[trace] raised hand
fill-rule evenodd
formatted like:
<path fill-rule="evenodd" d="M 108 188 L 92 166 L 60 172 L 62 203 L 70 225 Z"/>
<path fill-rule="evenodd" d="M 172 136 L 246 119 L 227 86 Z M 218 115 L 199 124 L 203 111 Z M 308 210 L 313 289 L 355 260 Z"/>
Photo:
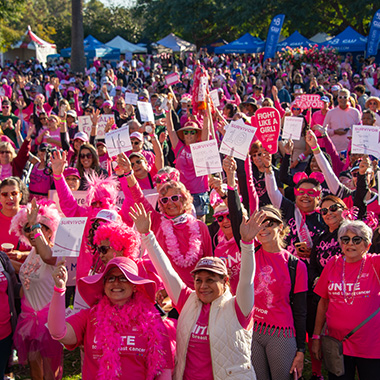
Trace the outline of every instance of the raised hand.
<path fill-rule="evenodd" d="M 92 121 L 92 125 L 96 126 L 99 122 L 100 116 L 101 118 L 100 111 L 98 108 L 96 111 L 91 114 L 93 115 L 90 115 L 91 121 Z"/>
<path fill-rule="evenodd" d="M 256 212 L 251 216 L 249 220 L 245 219 L 244 218 L 240 226 L 240 231 L 241 239 L 246 242 L 249 242 L 253 240 L 261 229 L 263 228 L 262 224 L 264 221 L 266 217 L 266 215 L 264 211 L 260 211 Z"/>
<path fill-rule="evenodd" d="M 294 142 L 291 140 L 293 139 L 289 139 L 284 146 L 284 150 L 287 155 L 292 155 L 294 148 Z"/>
<path fill-rule="evenodd" d="M 116 160 L 119 167 L 121 169 L 125 172 L 123 173 L 127 173 L 131 172 L 132 168 L 132 167 L 131 163 L 129 159 L 125 154 L 126 153 L 122 153 L 117 156 L 117 160 Z"/>
<path fill-rule="evenodd" d="M 142 234 L 146 234 L 150 232 L 151 226 L 151 212 L 147 213 L 142 203 L 139 204 L 135 203 L 134 207 L 131 207 L 130 210 L 129 214 L 130 216 L 133 220 L 135 224 L 137 231 Z"/>
<path fill-rule="evenodd" d="M 364 175 L 371 166 L 371 162 L 368 156 L 364 154 L 359 164 L 359 173 L 362 175 Z"/>
<path fill-rule="evenodd" d="M 231 156 L 226 156 L 223 160 L 223 167 L 224 171 L 228 174 L 234 174 L 237 169 L 237 165 L 235 159 Z"/>
<path fill-rule="evenodd" d="M 306 134 L 305 140 L 309 146 L 314 148 L 315 147 L 318 145 L 317 138 L 313 131 L 309 130 L 308 130 Z"/>
<path fill-rule="evenodd" d="M 27 218 L 29 226 L 32 226 L 36 224 L 37 222 L 37 218 L 40 207 L 41 206 L 37 205 L 36 200 L 34 197 L 31 202 L 31 206 L 30 211 L 28 208 L 27 211 Z"/>
<path fill-rule="evenodd" d="M 62 175 L 66 164 L 66 158 L 67 154 L 64 150 L 61 154 L 61 152 L 57 150 L 52 152 L 51 159 L 50 158 L 51 163 L 51 167 L 53 172 L 53 175 L 58 176 Z"/>
<path fill-rule="evenodd" d="M 59 262 L 58 261 L 57 265 L 52 274 L 53 280 L 54 278 L 55 285 L 57 288 L 62 289 L 66 287 L 66 284 L 68 279 L 68 275 L 67 270 L 65 266 L 65 260 L 63 260 Z"/>

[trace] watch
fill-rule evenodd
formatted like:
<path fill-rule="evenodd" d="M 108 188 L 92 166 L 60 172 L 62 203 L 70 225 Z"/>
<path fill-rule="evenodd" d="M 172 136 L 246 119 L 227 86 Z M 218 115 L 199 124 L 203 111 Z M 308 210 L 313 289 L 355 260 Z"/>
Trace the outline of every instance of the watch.
<path fill-rule="evenodd" d="M 36 224 L 31 227 L 31 231 L 32 231 L 38 228 L 41 228 L 41 224 L 39 223 Z"/>

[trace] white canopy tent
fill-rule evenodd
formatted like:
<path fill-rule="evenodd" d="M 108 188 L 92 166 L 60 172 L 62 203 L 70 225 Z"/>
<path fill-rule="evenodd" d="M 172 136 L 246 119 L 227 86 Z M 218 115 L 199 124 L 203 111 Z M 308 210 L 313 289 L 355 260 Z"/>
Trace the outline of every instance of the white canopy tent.
<path fill-rule="evenodd" d="M 116 36 L 115 38 L 110 41 L 106 43 L 106 45 L 115 48 L 119 48 L 121 54 L 132 53 L 147 53 L 147 49 L 129 42 L 120 36 Z"/>
<path fill-rule="evenodd" d="M 11 49 L 4 53 L 4 59 L 8 60 L 13 60 L 17 57 L 22 61 L 24 61 L 34 57 L 40 62 L 45 64 L 47 60 L 47 56 L 53 54 L 57 54 L 56 45 L 47 42 L 40 38 L 35 34 L 34 34 L 31 29 L 29 25 L 26 32 L 23 36 L 18 42 L 11 46 Z"/>
<path fill-rule="evenodd" d="M 330 36 L 326 33 L 318 33 L 309 39 L 312 41 L 316 43 L 322 43 L 331 39 L 335 37 L 331 36 Z"/>
<path fill-rule="evenodd" d="M 175 52 L 196 51 L 196 47 L 195 45 L 180 38 L 172 33 L 171 33 L 164 38 L 156 42 L 156 44 L 161 45 L 167 48 L 173 50 L 171 51 Z"/>

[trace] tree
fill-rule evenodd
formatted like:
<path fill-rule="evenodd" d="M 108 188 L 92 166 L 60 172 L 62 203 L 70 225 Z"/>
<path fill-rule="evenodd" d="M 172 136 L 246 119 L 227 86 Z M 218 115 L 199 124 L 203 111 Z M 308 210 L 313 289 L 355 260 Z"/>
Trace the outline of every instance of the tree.
<path fill-rule="evenodd" d="M 72 19 L 71 42 L 71 70 L 76 73 L 84 72 L 85 66 L 84 44 L 83 17 L 83 4 L 82 0 L 72 0 Z"/>
<path fill-rule="evenodd" d="M 7 1 L 1 0 L 0 3 L 0 50 L 5 51 L 14 42 L 22 35 L 22 31 L 15 29 L 13 24 L 17 19 L 24 8 L 25 0 L 17 0 Z"/>

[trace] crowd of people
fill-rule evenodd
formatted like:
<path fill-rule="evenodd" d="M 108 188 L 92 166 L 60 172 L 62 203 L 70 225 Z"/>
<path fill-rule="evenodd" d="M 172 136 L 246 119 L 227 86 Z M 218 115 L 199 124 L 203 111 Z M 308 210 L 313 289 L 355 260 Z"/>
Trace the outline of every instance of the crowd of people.
<path fill-rule="evenodd" d="M 0 246 L 0 380 L 10 372 L 13 359 L 29 366 L 31 380 L 63 378 L 63 347 L 70 350 L 80 347 L 82 379 L 181 379 L 192 380 L 243 379 L 276 380 L 302 379 L 307 348 L 311 355 L 311 380 L 323 380 L 322 368 L 327 368 L 329 380 L 353 380 L 358 372 L 360 380 L 375 380 L 380 372 L 380 258 L 378 156 L 354 153 L 351 144 L 353 125 L 378 126 L 380 135 L 380 67 L 368 60 L 354 61 L 348 53 L 335 71 L 319 65 L 305 64 L 298 69 L 277 58 L 264 62 L 257 55 L 214 55 L 204 52 L 182 56 L 137 56 L 114 65 L 96 58 L 83 75 L 71 73 L 69 63 L 57 62 L 44 65 L 35 60 L 8 62 L 0 70 Z M 245 160 L 221 154 L 222 172 L 211 175 L 196 175 L 191 145 L 214 139 L 220 147 L 230 122 L 240 120 L 248 126 L 255 126 L 255 112 L 264 106 L 277 109 L 283 126 L 286 116 L 303 118 L 300 139 L 279 137 L 277 153 L 270 154 L 255 136 Z M 78 257 L 54 257 L 53 247 L 59 223 L 62 217 L 87 217 Z M 132 149 L 114 156 L 109 154 L 104 134 L 120 128 L 128 128 Z M 139 107 L 130 103 L 130 92 L 153 107 L 154 121 L 144 122 Z M 318 95 L 323 105 L 320 109 L 301 109 L 297 98 L 304 94 Z M 325 350 L 330 336 L 344 347 L 332 366 Z M 165 76 L 177 73 L 178 83 L 167 86 Z M 90 129 L 82 129 L 82 116 L 89 116 Z M 216 89 L 219 105 L 209 95 Z M 106 125 L 99 126 L 103 115 L 108 115 Z"/>

